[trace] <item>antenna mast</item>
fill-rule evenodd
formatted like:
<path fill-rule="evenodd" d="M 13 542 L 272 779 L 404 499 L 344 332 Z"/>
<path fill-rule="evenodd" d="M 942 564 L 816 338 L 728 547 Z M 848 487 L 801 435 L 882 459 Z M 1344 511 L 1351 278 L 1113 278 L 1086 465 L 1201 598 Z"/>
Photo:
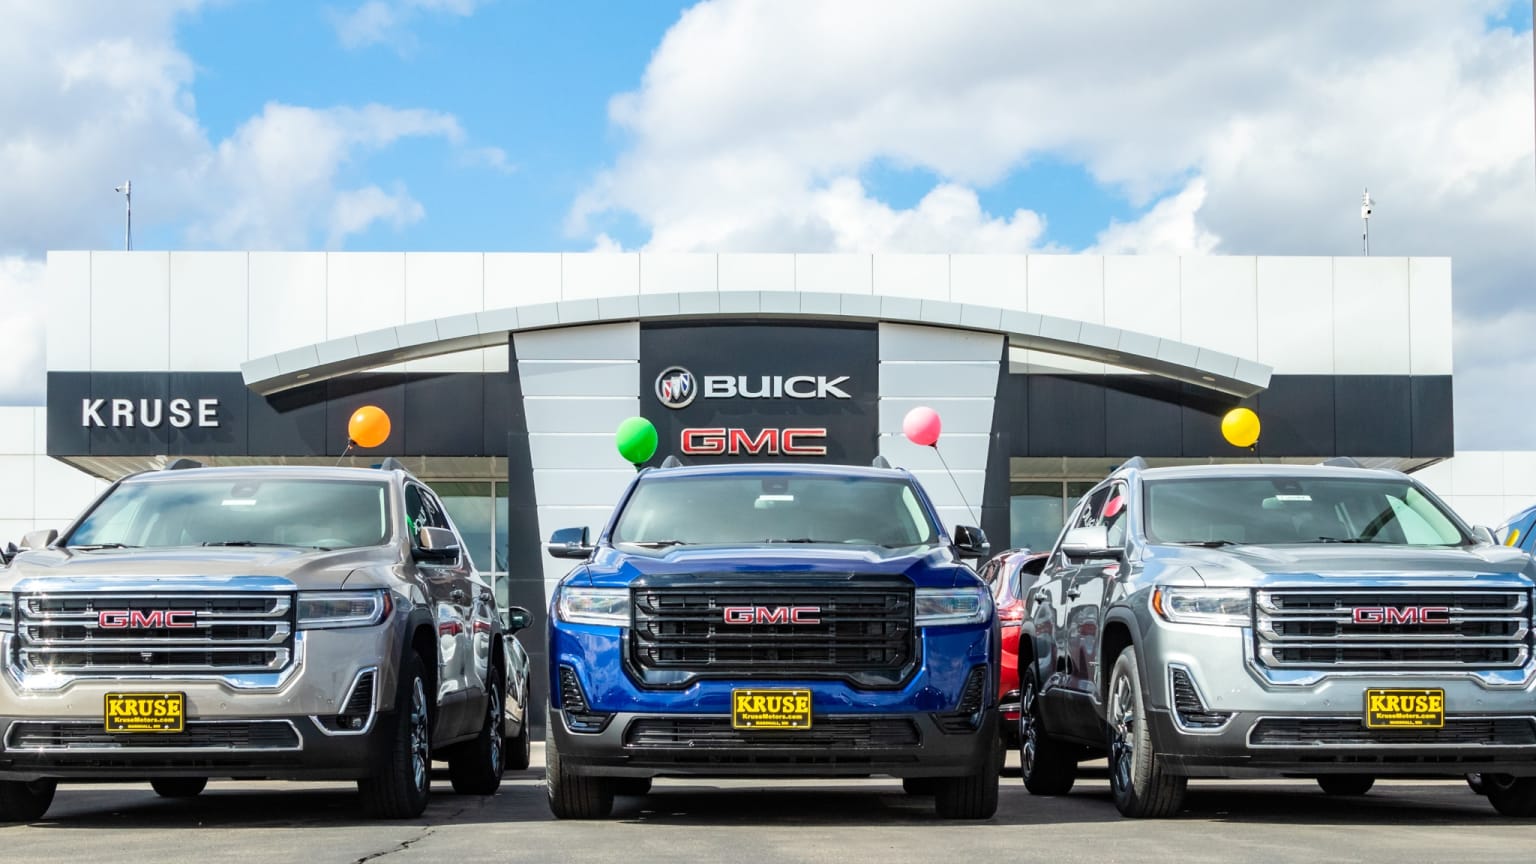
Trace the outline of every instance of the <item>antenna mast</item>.
<path fill-rule="evenodd" d="M 1364 255 L 1369 256 L 1369 220 L 1373 211 L 1374 203 L 1369 194 L 1368 188 L 1366 188 L 1362 196 L 1361 205 L 1361 216 L 1363 224 L 1363 230 L 1362 235 Z"/>
<path fill-rule="evenodd" d="M 118 186 L 113 190 L 125 195 L 126 203 L 125 246 L 125 251 L 131 251 L 132 247 L 131 233 L 132 215 L 131 205 L 132 189 L 131 179 Z"/>

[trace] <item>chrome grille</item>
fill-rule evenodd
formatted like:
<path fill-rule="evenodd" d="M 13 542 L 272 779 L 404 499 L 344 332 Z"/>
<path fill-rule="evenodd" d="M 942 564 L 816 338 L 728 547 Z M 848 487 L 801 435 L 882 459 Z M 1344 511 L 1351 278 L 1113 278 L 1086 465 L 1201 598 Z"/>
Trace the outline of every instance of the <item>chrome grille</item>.
<path fill-rule="evenodd" d="M 1258 590 L 1255 600 L 1255 632 L 1258 661 L 1271 668 L 1388 668 L 1410 666 L 1417 669 L 1484 669 L 1521 668 L 1530 659 L 1532 638 L 1530 594 L 1521 590 L 1275 590 Z M 1447 609 L 1422 621 L 1405 621 L 1410 609 Z M 1355 621 L 1355 609 L 1394 611 L 1374 614 L 1375 623 Z"/>
<path fill-rule="evenodd" d="M 284 669 L 293 657 L 294 612 L 291 594 L 253 593 L 236 594 L 169 593 L 89 594 L 48 593 L 17 596 L 16 663 L 30 673 L 91 674 L 222 674 L 244 672 L 272 672 Z M 177 612 L 174 627 L 155 614 Z M 104 626 L 103 612 L 124 626 Z"/>
<path fill-rule="evenodd" d="M 295 750 L 301 748 L 301 738 L 292 723 L 286 720 L 256 721 L 206 721 L 188 720 L 184 732 L 171 734 L 116 734 L 105 732 L 99 722 L 88 723 L 59 721 L 17 721 L 10 726 L 5 746 L 7 750 L 75 750 L 98 751 L 112 750 L 133 751 L 158 750 Z"/>

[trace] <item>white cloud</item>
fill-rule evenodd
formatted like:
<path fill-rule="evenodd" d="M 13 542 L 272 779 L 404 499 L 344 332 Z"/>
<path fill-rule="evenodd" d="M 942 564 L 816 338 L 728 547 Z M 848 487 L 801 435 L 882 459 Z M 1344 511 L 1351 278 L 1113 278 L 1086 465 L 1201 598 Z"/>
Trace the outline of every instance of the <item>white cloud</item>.
<path fill-rule="evenodd" d="M 445 14 L 460 17 L 469 17 L 483 4 L 482 0 L 368 0 L 349 12 L 332 12 L 332 21 L 341 44 L 348 49 L 357 49 L 379 44 L 392 45 L 399 53 L 409 54 L 416 48 L 415 38 L 408 28 L 421 14 Z"/>
<path fill-rule="evenodd" d="M 327 246 L 338 248 L 348 236 L 365 230 L 375 222 L 384 221 L 399 230 L 420 220 L 424 215 L 423 206 L 401 188 L 392 193 L 386 192 L 377 186 L 368 186 L 363 188 L 345 191 L 337 195 L 330 214 Z"/>
<path fill-rule="evenodd" d="M 1028 248 L 1040 242 L 1041 216 L 1026 208 L 998 229 L 999 218 L 957 203 L 1041 157 L 1075 165 L 1143 211 L 1135 220 L 1106 226 L 1093 247 L 1104 251 L 1260 254 L 1355 254 L 1359 248 L 1358 197 L 1367 184 L 1381 203 L 1371 224 L 1373 254 L 1450 255 L 1456 259 L 1456 311 L 1463 329 L 1485 327 L 1509 307 L 1529 306 L 1527 285 L 1536 269 L 1532 159 L 1531 34 L 1487 27 L 1508 0 L 1353 0 L 1347 4 L 1197 0 L 1140 5 L 1093 0 L 1069 4 L 1027 4 L 1006 0 L 959 0 L 939 6 L 920 0 L 714 0 L 691 7 L 665 36 L 637 88 L 610 101 L 610 118 L 629 145 L 574 204 L 568 226 L 579 234 L 618 212 L 649 227 L 651 248 L 708 250 L 893 248 Z M 913 208 L 893 208 L 858 187 L 860 172 L 883 162 L 936 174 L 933 191 Z M 1497 407 L 1458 396 L 1458 443 L 1483 447 Z M 1462 356 L 1457 366 L 1458 389 L 1490 393 L 1497 374 L 1490 362 Z M 1025 190 L 1019 206 L 1041 210 Z M 1536 446 L 1534 429 L 1517 436 Z"/>
<path fill-rule="evenodd" d="M 0 363 L 0 405 L 40 405 L 44 400 L 45 378 L 41 371 L 45 368 L 45 265 L 42 261 L 13 256 L 0 256 L 0 310 L 4 310 L 0 320 L 3 332 L 5 362 Z"/>

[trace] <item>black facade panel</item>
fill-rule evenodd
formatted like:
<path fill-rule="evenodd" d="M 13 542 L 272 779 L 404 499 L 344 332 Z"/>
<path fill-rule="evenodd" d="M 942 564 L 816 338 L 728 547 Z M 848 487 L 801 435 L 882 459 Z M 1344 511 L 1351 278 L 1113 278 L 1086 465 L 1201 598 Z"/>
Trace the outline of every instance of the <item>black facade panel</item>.
<path fill-rule="evenodd" d="M 82 423 L 83 404 L 91 398 L 91 372 L 48 372 L 47 377 L 47 432 L 46 443 L 48 454 L 52 456 L 90 455 L 90 433 Z"/>
<path fill-rule="evenodd" d="M 1013 424 L 1008 412 L 1003 410 L 1011 394 L 1008 367 L 1008 349 L 1005 344 L 1001 353 L 1001 369 L 995 394 L 987 462 L 985 472 L 980 526 L 987 535 L 994 551 L 1001 551 L 1011 546 L 1010 489 L 1009 484 L 1010 474 L 1009 455 L 1014 451 L 1011 439 Z"/>
<path fill-rule="evenodd" d="M 249 451 L 248 392 L 240 375 L 232 373 L 169 373 L 169 391 L 172 399 L 187 398 L 194 403 L 200 399 L 217 398 L 219 426 L 204 427 L 194 424 L 181 428 L 171 424 L 169 431 L 167 455 L 188 454 L 214 456 L 246 455 Z"/>
<path fill-rule="evenodd" d="M 1454 431 L 1452 385 L 1452 376 L 1416 376 L 1411 381 L 1412 425 L 1412 457 L 1449 457 L 1454 455 Z"/>
<path fill-rule="evenodd" d="M 1183 455 L 1181 388 L 1179 383 L 1148 376 L 1105 376 L 1105 446 L 1108 453 L 1156 457 L 1175 457 Z"/>
<path fill-rule="evenodd" d="M 323 455 L 341 455 L 348 443 L 348 426 L 351 415 L 358 409 L 367 405 L 377 406 L 390 416 L 392 423 L 391 433 L 383 444 L 366 450 L 354 449 L 355 454 L 381 457 L 406 455 L 401 426 L 406 416 L 405 385 L 402 375 L 385 373 L 361 373 L 327 382 L 326 449 Z"/>
<path fill-rule="evenodd" d="M 515 424 L 526 429 L 521 396 L 513 398 L 515 376 L 510 376 L 506 373 L 490 373 L 483 376 L 483 420 L 481 452 L 494 456 L 508 456 L 508 432 Z"/>
<path fill-rule="evenodd" d="M 1335 377 L 1323 375 L 1273 376 L 1270 388 L 1257 397 L 1257 411 L 1261 421 L 1261 435 L 1258 447 L 1258 454 L 1271 457 L 1335 455 Z"/>
<path fill-rule="evenodd" d="M 92 372 L 91 376 L 90 456 L 113 456 L 168 453 L 170 384 L 168 372 Z"/>
<path fill-rule="evenodd" d="M 1103 456 L 1106 451 L 1105 427 L 1106 411 L 1105 391 L 1101 376 L 1032 375 L 1030 380 L 1027 397 L 1028 456 Z"/>
<path fill-rule="evenodd" d="M 327 387 L 323 382 L 265 397 L 248 390 L 247 396 L 248 438 L 249 456 L 310 455 L 327 455 Z"/>
<path fill-rule="evenodd" d="M 400 434 L 402 451 L 413 456 L 449 456 L 490 455 L 484 448 L 484 426 L 486 378 L 480 375 L 419 374 L 407 376 L 404 386 L 404 410 L 397 421 L 396 434 Z"/>
<path fill-rule="evenodd" d="M 1335 444 L 1338 455 L 1366 457 L 1377 456 L 1401 456 L 1412 452 L 1412 404 L 1410 380 L 1407 376 L 1365 375 L 1346 375 L 1335 377 Z"/>
<path fill-rule="evenodd" d="M 1242 400 L 1189 384 L 1181 384 L 1181 417 L 1182 455 L 1187 458 L 1218 457 L 1237 457 L 1257 455 L 1257 451 L 1250 448 L 1237 448 L 1226 442 L 1221 433 L 1221 421 L 1227 412 L 1236 407 L 1245 406 L 1258 410 L 1253 400 Z M 1265 421 L 1261 413 L 1261 424 Z"/>
<path fill-rule="evenodd" d="M 528 609 L 533 615 L 534 625 L 522 634 L 521 640 L 530 657 L 530 712 L 533 725 L 541 731 L 545 724 L 548 686 L 545 618 L 549 604 L 544 581 L 542 542 L 535 503 L 531 457 L 515 346 L 509 338 L 510 372 L 492 377 L 502 379 L 502 383 L 487 382 L 486 391 L 502 389 L 507 399 L 505 435 L 508 470 L 508 508 L 506 528 L 508 545 L 508 604 Z"/>

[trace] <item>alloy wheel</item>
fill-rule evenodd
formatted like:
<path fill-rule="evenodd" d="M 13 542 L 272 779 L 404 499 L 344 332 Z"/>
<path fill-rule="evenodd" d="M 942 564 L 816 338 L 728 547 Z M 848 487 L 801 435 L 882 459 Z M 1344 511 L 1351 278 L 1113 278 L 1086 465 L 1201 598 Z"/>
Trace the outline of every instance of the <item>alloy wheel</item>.
<path fill-rule="evenodd" d="M 499 688 L 493 685 L 489 689 L 488 700 L 488 723 L 491 731 L 490 740 L 490 749 L 491 765 L 499 768 L 503 763 L 502 714 L 502 709 Z"/>
<path fill-rule="evenodd" d="M 419 677 L 414 683 L 412 693 L 410 741 L 413 780 L 418 789 L 425 789 L 429 785 L 430 753 L 429 718 L 424 687 Z"/>
<path fill-rule="evenodd" d="M 1021 775 L 1028 778 L 1035 764 L 1039 734 L 1038 723 L 1033 715 L 1037 699 L 1032 678 L 1023 682 L 1023 688 L 1020 697 L 1020 710 L 1019 727 Z"/>
<path fill-rule="evenodd" d="M 1109 723 L 1111 728 L 1110 767 L 1113 782 L 1123 789 L 1132 789 L 1135 755 L 1135 718 L 1132 703 L 1134 697 L 1129 679 L 1122 676 L 1115 681 L 1110 701 Z"/>

